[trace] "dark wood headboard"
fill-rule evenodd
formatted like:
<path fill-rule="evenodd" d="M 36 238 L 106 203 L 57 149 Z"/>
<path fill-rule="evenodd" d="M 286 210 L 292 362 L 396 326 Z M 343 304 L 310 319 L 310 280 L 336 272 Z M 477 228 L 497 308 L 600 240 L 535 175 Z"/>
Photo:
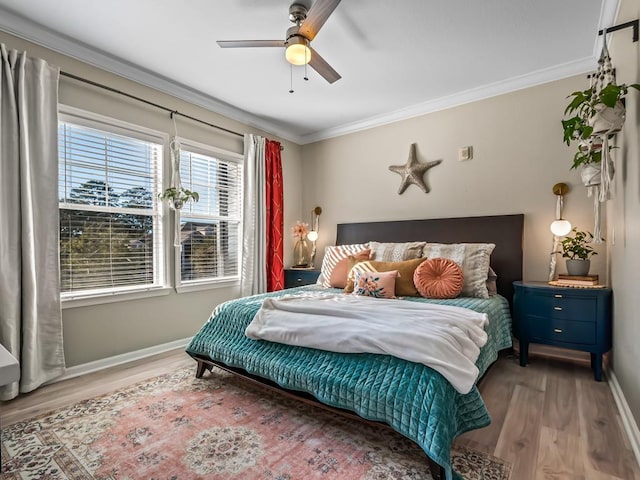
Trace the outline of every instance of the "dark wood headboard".
<path fill-rule="evenodd" d="M 523 236 L 524 214 L 509 215 L 394 221 L 338 224 L 336 245 L 363 243 L 370 241 L 387 242 L 427 241 L 433 243 L 494 243 L 496 247 L 491 256 L 491 266 L 498 275 L 497 284 L 498 292 L 511 302 L 513 295 L 512 281 L 522 280 L 523 262 Z"/>

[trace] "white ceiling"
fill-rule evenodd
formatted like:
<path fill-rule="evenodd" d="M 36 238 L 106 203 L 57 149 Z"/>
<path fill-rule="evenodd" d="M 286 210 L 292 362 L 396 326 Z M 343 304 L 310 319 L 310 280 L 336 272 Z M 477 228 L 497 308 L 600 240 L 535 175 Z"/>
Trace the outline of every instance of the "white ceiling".
<path fill-rule="evenodd" d="M 293 67 L 293 94 L 289 94 L 290 68 L 280 48 L 220 49 L 215 40 L 257 39 L 282 40 L 291 24 L 288 19 L 289 0 L 115 0 L 103 1 L 73 0 L 0 0 L 0 29 L 170 93 L 301 144 L 413 116 L 509 91 L 588 71 L 595 67 L 599 27 L 612 25 L 619 0 L 343 0 L 313 41 L 313 46 L 343 77 L 331 85 L 309 68 L 309 82 L 303 80 L 304 67 Z"/>

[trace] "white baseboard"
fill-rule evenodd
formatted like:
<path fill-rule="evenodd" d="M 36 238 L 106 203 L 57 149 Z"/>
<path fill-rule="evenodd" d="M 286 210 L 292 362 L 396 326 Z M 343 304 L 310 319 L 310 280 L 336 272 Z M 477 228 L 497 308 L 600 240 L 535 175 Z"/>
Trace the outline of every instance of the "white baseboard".
<path fill-rule="evenodd" d="M 67 368 L 62 376 L 56 378 L 47 383 L 55 383 L 82 375 L 91 373 L 108 368 L 148 357 L 175 349 L 184 347 L 191 341 L 190 337 L 162 344 L 98 360 Z"/>
<path fill-rule="evenodd" d="M 620 414 L 622 422 L 635 456 L 637 462 L 640 464 L 640 431 L 627 402 L 623 392 L 615 374 L 611 369 L 607 369 L 606 374 L 608 378 L 608 382 Z"/>

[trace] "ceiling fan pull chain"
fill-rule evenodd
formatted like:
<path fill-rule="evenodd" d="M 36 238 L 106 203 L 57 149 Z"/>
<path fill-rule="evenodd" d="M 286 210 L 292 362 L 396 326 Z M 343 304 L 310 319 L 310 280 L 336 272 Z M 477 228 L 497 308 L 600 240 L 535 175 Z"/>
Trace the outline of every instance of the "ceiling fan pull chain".
<path fill-rule="evenodd" d="M 294 65 L 290 64 L 290 88 L 289 92 L 290 94 L 294 93 L 293 86 L 293 66 Z"/>
<path fill-rule="evenodd" d="M 304 80 L 307 81 L 309 80 L 307 72 L 307 66 L 310 60 L 309 56 L 310 52 L 309 48 L 308 48 L 306 49 L 305 50 L 305 59 L 304 70 L 305 68 L 304 75 Z M 310 48 L 311 44 L 310 41 L 308 45 Z"/>

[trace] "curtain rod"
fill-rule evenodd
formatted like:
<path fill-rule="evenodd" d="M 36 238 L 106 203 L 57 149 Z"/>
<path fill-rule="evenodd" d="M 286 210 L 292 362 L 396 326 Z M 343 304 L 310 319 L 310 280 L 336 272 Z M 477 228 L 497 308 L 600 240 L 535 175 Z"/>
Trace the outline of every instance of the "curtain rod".
<path fill-rule="evenodd" d="M 178 115 L 188 119 L 228 133 L 237 136 L 244 137 L 243 133 L 238 132 L 219 126 L 197 118 L 180 112 L 178 110 L 172 109 L 125 92 L 103 84 L 69 73 L 60 70 L 60 75 L 100 88 L 104 89 L 109 91 L 135 100 L 165 111 L 170 113 L 170 116 Z M 281 144 L 280 149 L 284 151 L 284 147 Z"/>

